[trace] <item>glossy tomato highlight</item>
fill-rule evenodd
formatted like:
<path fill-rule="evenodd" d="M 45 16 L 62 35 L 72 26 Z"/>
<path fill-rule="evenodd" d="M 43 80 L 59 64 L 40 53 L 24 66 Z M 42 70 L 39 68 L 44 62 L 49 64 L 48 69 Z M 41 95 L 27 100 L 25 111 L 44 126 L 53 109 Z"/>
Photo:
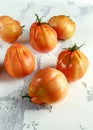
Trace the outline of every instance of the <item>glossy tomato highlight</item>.
<path fill-rule="evenodd" d="M 32 102 L 36 104 L 45 104 L 43 103 L 49 104 L 53 104 L 55 103 L 63 100 L 67 94 L 68 88 L 68 83 L 66 78 L 64 74 L 56 69 L 52 68 L 45 68 L 43 69 L 38 71 L 33 77 L 30 84 L 29 85 L 28 90 L 28 94 L 31 99 Z"/>
<path fill-rule="evenodd" d="M 15 43 L 9 47 L 5 55 L 4 62 L 4 64 L 5 68 L 9 75 L 11 75 L 13 77 L 17 78 L 21 78 L 26 76 L 30 74 L 34 71 L 35 65 L 35 60 L 33 54 L 23 45 L 19 43 Z"/>

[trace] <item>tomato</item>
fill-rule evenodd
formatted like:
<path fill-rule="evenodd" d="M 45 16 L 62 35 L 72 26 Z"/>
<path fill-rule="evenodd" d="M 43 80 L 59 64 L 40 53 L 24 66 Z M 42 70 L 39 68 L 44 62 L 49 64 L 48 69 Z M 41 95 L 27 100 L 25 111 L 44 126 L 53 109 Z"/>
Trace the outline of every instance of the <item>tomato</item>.
<path fill-rule="evenodd" d="M 32 102 L 36 104 L 45 104 L 43 103 L 49 104 L 53 104 L 55 103 L 63 100 L 67 94 L 68 88 L 68 83 L 66 78 L 64 74 L 56 69 L 52 68 L 48 67 L 50 68 L 45 68 L 38 71 L 33 77 L 31 82 L 28 87 L 28 95 L 31 99 Z"/>
<path fill-rule="evenodd" d="M 1 70 L 1 64 L 0 66 L 0 72 Z"/>
<path fill-rule="evenodd" d="M 50 18 L 48 22 L 50 26 L 54 28 L 57 33 L 58 39 L 62 39 L 65 40 L 70 38 L 74 35 L 75 31 L 76 26 L 75 28 L 75 22 L 67 16 L 63 15 L 57 15 L 59 16 L 54 16 Z"/>
<path fill-rule="evenodd" d="M 4 60 L 4 64 L 5 68 L 9 75 L 13 76 L 11 77 L 19 78 L 24 77 L 30 74 L 34 71 L 35 65 L 35 60 L 33 54 L 23 45 L 19 43 L 15 43 L 13 44 L 7 49 Z"/>
<path fill-rule="evenodd" d="M 32 47 L 33 48 L 37 51 L 42 52 L 42 53 L 49 52 L 54 49 L 57 44 L 57 34 L 55 30 L 46 23 L 41 22 L 41 21 L 37 15 L 36 14 L 37 18 L 37 21 L 32 24 L 30 28 L 30 44 Z"/>
<path fill-rule="evenodd" d="M 66 78 L 67 78 L 68 82 L 72 82 L 77 80 L 83 77 L 83 76 L 87 70 L 89 63 L 88 59 L 87 58 L 79 49 L 81 46 L 79 47 L 76 46 L 78 45 L 74 45 L 74 46 L 62 51 L 58 56 L 56 68 L 65 74 Z"/>
<path fill-rule="evenodd" d="M 11 43 L 15 42 L 19 37 L 22 33 L 22 28 L 19 22 L 15 20 L 8 16 L 1 16 L 0 19 L 0 38 L 6 42 Z"/>

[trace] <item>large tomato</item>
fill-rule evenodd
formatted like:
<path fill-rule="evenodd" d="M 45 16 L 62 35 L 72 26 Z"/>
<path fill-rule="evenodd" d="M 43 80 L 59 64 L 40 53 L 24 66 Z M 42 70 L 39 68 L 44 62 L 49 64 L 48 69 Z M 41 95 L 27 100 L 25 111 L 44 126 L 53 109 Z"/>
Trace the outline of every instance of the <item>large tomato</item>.
<path fill-rule="evenodd" d="M 30 43 L 32 47 L 33 48 L 38 51 L 40 52 L 44 52 L 42 53 L 47 52 L 48 52 L 52 50 L 53 48 L 54 50 L 54 48 L 57 44 L 57 34 L 55 30 L 50 26 L 46 23 L 41 22 L 41 21 L 36 14 L 37 18 L 37 21 L 32 24 L 30 28 Z"/>
<path fill-rule="evenodd" d="M 56 68 L 62 72 L 64 73 L 67 78 L 68 81 L 70 82 L 75 81 L 81 78 L 82 78 L 86 71 L 88 67 L 89 62 L 87 58 L 79 49 L 81 47 L 77 47 L 75 44 L 74 46 L 67 49 L 61 52 L 58 57 L 57 64 Z"/>
<path fill-rule="evenodd" d="M 68 89 L 68 83 L 66 78 L 64 74 L 56 69 L 52 68 L 45 68 L 43 69 L 38 71 L 33 77 L 31 82 L 28 87 L 28 95 L 31 99 L 32 102 L 36 104 L 45 104 L 43 103 L 49 104 L 53 104 L 62 100 L 63 100 L 67 93 Z"/>
<path fill-rule="evenodd" d="M 9 43 L 12 43 L 16 41 L 22 33 L 22 28 L 19 22 L 15 20 L 8 16 L 1 16 L 0 19 L 0 38 Z"/>
<path fill-rule="evenodd" d="M 65 40 L 71 38 L 75 32 L 75 22 L 67 16 L 63 15 L 57 15 L 59 16 L 54 16 L 50 18 L 48 22 L 50 26 L 54 28 L 57 33 L 58 39 L 62 39 Z"/>
<path fill-rule="evenodd" d="M 4 61 L 4 65 L 7 72 L 12 76 L 16 78 L 20 78 L 28 75 L 32 73 L 35 67 L 35 60 L 33 54 L 23 45 L 19 43 L 15 43 L 9 47 L 5 55 Z"/>

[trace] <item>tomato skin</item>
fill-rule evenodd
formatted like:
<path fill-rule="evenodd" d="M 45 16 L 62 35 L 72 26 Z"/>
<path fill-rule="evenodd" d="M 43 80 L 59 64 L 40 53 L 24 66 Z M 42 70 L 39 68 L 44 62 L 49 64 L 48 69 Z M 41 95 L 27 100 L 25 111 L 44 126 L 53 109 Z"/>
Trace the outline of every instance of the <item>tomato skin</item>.
<path fill-rule="evenodd" d="M 4 40 L 5 42 L 12 43 L 16 41 L 22 33 L 22 28 L 19 22 L 15 20 L 8 16 L 1 16 L 0 19 L 0 38 Z"/>
<path fill-rule="evenodd" d="M 30 44 L 32 47 L 33 48 L 37 51 L 44 53 L 49 52 L 54 49 L 57 44 L 57 35 L 56 31 L 47 24 L 43 23 L 38 24 L 38 22 L 35 22 L 31 25 L 30 30 Z"/>
<path fill-rule="evenodd" d="M 69 49 L 62 51 L 58 56 L 56 68 L 65 74 L 66 78 L 67 78 L 68 82 L 72 82 L 78 80 L 83 77 L 83 76 L 87 70 L 89 63 L 89 62 L 86 56 L 79 50 L 70 51 Z"/>
<path fill-rule="evenodd" d="M 28 94 L 31 99 L 32 102 L 36 104 L 45 104 L 43 103 L 49 104 L 53 104 L 62 100 L 63 100 L 67 93 L 68 89 L 68 83 L 66 78 L 64 74 L 56 69 L 52 68 L 45 68 L 43 69 L 38 71 L 33 77 L 31 82 L 28 87 Z"/>
<path fill-rule="evenodd" d="M 19 43 L 15 43 L 9 47 L 5 55 L 4 62 L 4 64 L 5 68 L 9 75 L 11 75 L 13 77 L 17 78 L 21 78 L 26 76 L 30 74 L 34 71 L 35 65 L 35 60 L 33 55 L 26 47 Z"/>
<path fill-rule="evenodd" d="M 54 28 L 57 33 L 58 40 L 59 39 L 65 40 L 70 38 L 74 35 L 75 31 L 76 26 L 75 28 L 75 22 L 67 16 L 63 15 L 57 15 L 59 16 L 54 16 L 50 18 L 48 22 L 50 26 Z"/>

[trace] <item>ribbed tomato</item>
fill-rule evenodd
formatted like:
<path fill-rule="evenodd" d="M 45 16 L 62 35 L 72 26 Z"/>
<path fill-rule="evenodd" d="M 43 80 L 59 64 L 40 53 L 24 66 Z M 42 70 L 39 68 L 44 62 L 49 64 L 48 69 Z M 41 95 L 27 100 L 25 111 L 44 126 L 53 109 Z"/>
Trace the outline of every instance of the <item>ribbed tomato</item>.
<path fill-rule="evenodd" d="M 54 49 L 57 44 L 57 34 L 55 30 L 50 26 L 46 23 L 41 22 L 41 18 L 40 20 L 36 14 L 37 18 L 37 21 L 32 24 L 30 28 L 30 44 L 32 47 L 33 48 L 37 51 L 45 53 L 45 52 L 49 52 Z"/>
<path fill-rule="evenodd" d="M 22 33 L 22 28 L 19 22 L 15 20 L 8 16 L 1 16 L 0 19 L 0 38 L 6 42 L 11 43 L 15 42 L 19 37 Z"/>
<path fill-rule="evenodd" d="M 66 78 L 64 74 L 56 69 L 52 68 L 45 68 L 43 69 L 38 71 L 33 77 L 30 84 L 29 83 L 28 91 L 28 95 L 31 99 L 32 102 L 36 104 L 45 104 L 43 103 L 49 104 L 53 104 L 55 103 L 63 100 L 67 94 L 68 88 L 68 83 Z"/>
<path fill-rule="evenodd" d="M 35 65 L 35 60 L 33 54 L 23 45 L 19 43 L 14 43 L 14 44 L 10 46 L 6 52 L 4 60 L 4 64 L 5 68 L 9 75 L 13 76 L 11 77 L 19 78 L 24 77 L 30 74 L 34 71 Z"/>
<path fill-rule="evenodd" d="M 67 16 L 65 15 L 57 15 L 59 16 L 54 16 L 50 18 L 48 22 L 50 26 L 54 28 L 57 33 L 58 39 L 62 39 L 65 40 L 70 38 L 74 35 L 76 26 L 74 21 Z"/>
<path fill-rule="evenodd" d="M 77 80 L 83 77 L 83 76 L 87 70 L 89 63 L 88 59 L 87 58 L 84 54 L 84 53 L 79 50 L 80 47 L 77 47 L 75 44 L 74 46 L 67 49 L 61 52 L 58 57 L 57 64 L 56 68 L 65 74 L 66 77 L 69 82 L 72 82 Z"/>

